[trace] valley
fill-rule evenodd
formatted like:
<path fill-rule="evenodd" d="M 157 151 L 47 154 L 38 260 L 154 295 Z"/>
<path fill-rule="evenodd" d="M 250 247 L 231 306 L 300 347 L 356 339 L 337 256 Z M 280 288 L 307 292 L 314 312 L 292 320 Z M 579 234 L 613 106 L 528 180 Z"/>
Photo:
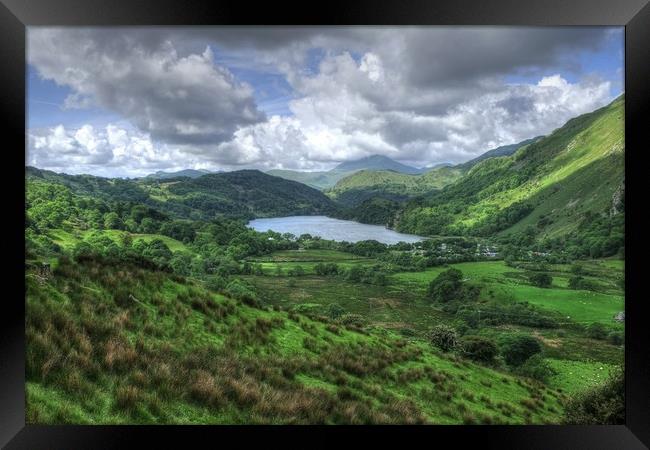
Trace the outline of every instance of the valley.
<path fill-rule="evenodd" d="M 468 163 L 419 169 L 384 158 L 369 157 L 325 172 L 302 172 L 245 170 L 215 173 L 185 171 L 132 179 L 63 174 L 31 167 L 26 168 L 26 255 L 27 423 L 135 423 L 296 423 L 523 424 L 574 423 L 585 397 L 619 381 L 624 352 L 625 281 L 623 100 L 622 96 L 608 106 L 572 120 L 549 135 L 495 149 Z"/>

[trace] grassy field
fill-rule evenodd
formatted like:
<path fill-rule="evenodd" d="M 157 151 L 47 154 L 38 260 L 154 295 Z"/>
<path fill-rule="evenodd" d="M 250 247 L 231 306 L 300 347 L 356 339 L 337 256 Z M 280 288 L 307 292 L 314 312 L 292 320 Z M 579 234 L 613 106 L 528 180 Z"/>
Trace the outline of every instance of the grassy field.
<path fill-rule="evenodd" d="M 570 275 L 568 266 L 553 266 L 554 281 L 551 288 L 540 288 L 530 285 L 526 277 L 530 271 L 509 267 L 501 261 L 487 261 L 455 264 L 463 273 L 467 281 L 479 283 L 484 286 L 484 293 L 502 301 L 523 301 L 560 314 L 567 322 L 584 323 L 600 322 L 613 328 L 622 328 L 621 324 L 613 320 L 613 316 L 624 309 L 622 290 L 611 280 L 606 280 L 609 293 L 569 289 L 567 285 Z M 325 283 L 323 278 L 311 277 L 304 279 L 293 279 L 292 286 L 288 286 L 289 281 L 265 280 L 258 276 L 257 282 L 269 290 L 277 283 L 279 293 L 286 296 L 281 300 L 285 305 L 299 299 L 319 298 L 323 304 L 339 301 L 352 304 L 352 309 L 370 311 L 374 306 L 366 298 L 375 298 L 379 304 L 384 297 L 389 303 L 396 301 L 404 308 L 420 307 L 430 302 L 417 302 L 417 298 L 423 297 L 430 282 L 446 268 L 436 267 L 420 272 L 403 272 L 392 275 L 390 286 L 376 289 L 367 285 L 358 287 L 361 292 L 369 291 L 363 304 L 359 304 L 359 294 L 351 287 L 352 283 Z M 271 275 L 275 275 L 277 266 L 285 273 L 299 264 L 307 274 L 313 274 L 313 266 L 320 262 L 335 262 L 343 267 L 355 264 L 373 264 L 374 260 L 340 252 L 321 250 L 277 252 L 269 257 L 255 260 L 264 261 L 261 266 Z M 622 272 L 619 261 L 596 261 L 586 265 L 588 273 L 583 276 L 597 284 L 603 284 L 599 268 L 605 266 L 608 272 Z M 287 297 L 287 291 L 294 291 L 291 297 Z"/>
<path fill-rule="evenodd" d="M 586 361 L 563 360 L 548 358 L 547 360 L 552 368 L 557 371 L 556 375 L 551 376 L 548 385 L 554 388 L 560 389 L 568 393 L 574 393 L 584 389 L 584 385 L 596 385 L 605 381 L 615 366 L 607 363 Z"/>
<path fill-rule="evenodd" d="M 616 294 L 607 294 L 583 290 L 572 290 L 567 287 L 569 275 L 567 266 L 560 267 L 563 271 L 556 275 L 551 288 L 540 288 L 530 285 L 526 278 L 527 271 L 506 266 L 502 261 L 491 261 L 487 262 L 465 263 L 452 265 L 462 271 L 468 281 L 474 281 L 484 284 L 484 291 L 493 291 L 493 297 L 505 301 L 523 301 L 560 314 L 568 321 L 579 323 L 599 322 L 614 328 L 620 328 L 621 324 L 613 320 L 613 316 L 624 309 L 623 292 L 619 287 Z M 395 274 L 396 283 L 402 286 L 404 290 L 424 294 L 429 282 L 445 269 L 438 267 L 421 272 L 408 272 Z M 585 274 L 585 278 L 600 284 L 600 278 Z"/>
<path fill-rule="evenodd" d="M 385 329 L 361 331 L 291 313 L 249 306 L 206 290 L 200 284 L 131 266 L 117 268 L 88 260 L 80 265 L 64 261 L 47 280 L 27 272 L 27 422 L 97 424 L 122 423 L 479 423 L 557 423 L 561 416 L 563 393 L 536 383 L 438 352 L 424 341 L 408 341 Z"/>
<path fill-rule="evenodd" d="M 622 275 L 623 261 L 611 260 L 583 262 L 583 277 L 593 282 L 601 292 L 568 289 L 567 284 L 572 273 L 570 265 L 551 265 L 548 269 L 554 280 L 551 288 L 541 288 L 530 285 L 527 277 L 532 271 L 508 266 L 501 261 L 461 263 L 452 266 L 461 270 L 467 282 L 481 286 L 481 299 L 502 304 L 527 301 L 554 317 L 560 328 L 534 329 L 511 325 L 482 327 L 477 333 L 496 339 L 504 332 L 521 330 L 536 336 L 543 345 L 543 353 L 557 374 L 548 382 L 553 386 L 571 393 L 600 382 L 600 367 L 610 369 L 623 361 L 622 347 L 584 336 L 581 328 L 595 322 L 601 323 L 612 330 L 622 330 L 624 325 L 613 320 L 613 315 L 624 309 L 623 293 L 616 281 Z M 309 250 L 304 252 L 290 251 L 279 252 L 262 259 L 265 275 L 247 276 L 247 280 L 257 287 L 266 303 L 298 311 L 326 315 L 332 303 L 341 306 L 345 312 L 361 315 L 367 324 L 424 339 L 427 331 L 435 324 L 452 322 L 453 316 L 445 312 L 426 297 L 427 285 L 446 268 L 436 267 L 420 272 L 403 272 L 390 274 L 388 286 L 370 285 L 318 276 L 313 273 L 313 266 L 319 262 L 335 262 L 341 266 L 376 263 L 373 259 L 355 257 L 346 253 L 317 250 Z M 286 276 L 289 270 L 300 264 L 307 275 L 294 277 Z M 280 267 L 282 275 L 278 276 L 276 267 Z"/>

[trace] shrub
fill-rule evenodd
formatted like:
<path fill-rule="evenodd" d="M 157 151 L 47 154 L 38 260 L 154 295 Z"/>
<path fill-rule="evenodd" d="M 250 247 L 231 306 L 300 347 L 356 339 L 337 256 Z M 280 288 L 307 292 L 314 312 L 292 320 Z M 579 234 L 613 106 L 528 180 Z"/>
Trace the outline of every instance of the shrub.
<path fill-rule="evenodd" d="M 624 334 L 621 332 L 612 332 L 608 335 L 607 339 L 611 344 L 619 346 L 619 345 L 623 345 L 624 341 Z"/>
<path fill-rule="evenodd" d="M 549 274 L 545 273 L 534 273 L 528 276 L 529 282 L 533 285 L 539 287 L 546 288 L 552 286 L 552 278 Z"/>
<path fill-rule="evenodd" d="M 572 274 L 581 275 L 585 273 L 585 271 L 584 266 L 580 264 L 576 263 L 572 265 L 570 269 Z"/>
<path fill-rule="evenodd" d="M 608 336 L 607 329 L 603 324 L 595 322 L 588 325 L 586 330 L 587 336 L 593 339 L 601 340 L 605 340 Z"/>
<path fill-rule="evenodd" d="M 557 373 L 539 354 L 535 354 L 528 359 L 518 368 L 517 373 L 523 376 L 535 379 L 539 381 L 546 382 L 549 378 Z"/>
<path fill-rule="evenodd" d="M 428 291 L 429 296 L 436 301 L 447 302 L 454 299 L 457 293 L 461 287 L 462 273 L 459 269 L 451 268 L 441 273 L 429 284 Z"/>
<path fill-rule="evenodd" d="M 429 334 L 429 337 L 431 344 L 445 352 L 452 350 L 457 346 L 458 340 L 458 336 L 457 331 L 453 328 L 446 325 L 440 325 L 433 327 Z"/>
<path fill-rule="evenodd" d="M 225 289 L 225 293 L 229 296 L 236 299 L 241 300 L 245 302 L 254 302 L 257 300 L 255 292 L 246 284 L 242 280 L 236 279 L 227 284 Z"/>
<path fill-rule="evenodd" d="M 357 327 L 363 327 L 365 320 L 361 315 L 357 314 L 348 314 L 350 313 L 341 315 L 337 320 L 340 323 L 344 325 L 349 325 Z"/>
<path fill-rule="evenodd" d="M 485 362 L 491 362 L 497 354 L 498 350 L 496 344 L 490 339 L 479 336 L 466 336 L 461 339 L 461 346 L 463 355 L 468 358 L 476 361 Z"/>
<path fill-rule="evenodd" d="M 327 315 L 332 319 L 336 319 L 345 314 L 345 309 L 338 304 L 334 303 L 327 306 Z"/>
<path fill-rule="evenodd" d="M 570 399 L 565 408 L 564 424 L 576 424 L 583 425 L 587 424 L 612 425 L 617 425 L 625 423 L 625 408 L 624 397 L 625 393 L 624 374 L 620 369 L 613 372 L 605 383 L 588 391 L 578 395 Z"/>
<path fill-rule="evenodd" d="M 288 275 L 291 276 L 302 276 L 306 273 L 305 272 L 302 266 L 298 265 L 294 267 L 290 269 L 289 268 Z"/>
<path fill-rule="evenodd" d="M 334 275 L 338 275 L 339 271 L 338 265 L 334 263 L 319 263 L 314 266 L 314 270 L 316 274 L 321 276 Z"/>
<path fill-rule="evenodd" d="M 596 285 L 592 282 L 586 279 L 581 276 L 574 276 L 569 279 L 568 284 L 569 288 L 576 290 L 580 289 L 585 290 L 596 290 Z"/>
<path fill-rule="evenodd" d="M 225 288 L 227 284 L 227 280 L 225 278 L 218 275 L 214 275 L 207 278 L 206 283 L 206 287 L 211 290 L 216 292 L 221 290 Z"/>
<path fill-rule="evenodd" d="M 527 335 L 510 334 L 501 337 L 499 344 L 500 351 L 507 364 L 511 366 L 520 366 L 529 358 L 535 354 L 541 352 L 541 346 L 538 340 L 531 336 Z"/>

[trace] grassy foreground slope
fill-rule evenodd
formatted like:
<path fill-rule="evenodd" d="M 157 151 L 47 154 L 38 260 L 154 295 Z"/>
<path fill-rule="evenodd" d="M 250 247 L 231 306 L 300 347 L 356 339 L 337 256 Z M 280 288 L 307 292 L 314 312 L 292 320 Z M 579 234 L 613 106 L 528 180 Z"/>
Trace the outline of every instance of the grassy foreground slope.
<path fill-rule="evenodd" d="M 570 120 L 550 135 L 524 147 L 511 156 L 487 159 L 474 166 L 467 175 L 442 190 L 427 197 L 410 202 L 399 216 L 398 230 L 424 235 L 447 234 L 473 234 L 488 235 L 521 231 L 529 225 L 535 225 L 538 239 L 552 238 L 574 232 L 583 222 L 621 212 L 624 186 L 624 97 L 622 96 L 606 107 Z"/>
<path fill-rule="evenodd" d="M 547 387 L 437 352 L 422 341 L 408 341 L 384 329 L 358 330 L 293 313 L 249 305 L 206 290 L 200 283 L 165 272 L 150 270 L 124 263 L 117 267 L 100 257 L 87 258 L 74 262 L 63 256 L 50 274 L 31 269 L 26 272 L 27 294 L 26 339 L 27 422 L 33 423 L 558 423 L 561 413 L 562 396 Z"/>

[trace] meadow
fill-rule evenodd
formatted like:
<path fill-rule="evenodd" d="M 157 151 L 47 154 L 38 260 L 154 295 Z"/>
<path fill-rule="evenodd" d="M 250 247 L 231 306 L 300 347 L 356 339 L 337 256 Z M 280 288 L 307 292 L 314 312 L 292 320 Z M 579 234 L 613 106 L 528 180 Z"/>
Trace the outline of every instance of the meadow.
<path fill-rule="evenodd" d="M 473 333 L 495 338 L 504 332 L 521 331 L 532 332 L 543 344 L 543 354 L 556 374 L 549 378 L 548 385 L 571 392 L 580 391 L 599 383 L 612 367 L 622 362 L 623 351 L 621 346 L 586 336 L 584 331 L 591 323 L 600 323 L 609 331 L 623 331 L 623 324 L 612 319 L 615 314 L 624 310 L 623 291 L 615 282 L 622 275 L 623 265 L 621 260 L 594 260 L 583 264 L 584 277 L 602 292 L 571 289 L 567 286 L 573 266 L 566 264 L 556 264 L 548 267 L 553 279 L 551 287 L 545 288 L 532 286 L 526 277 L 532 272 L 523 268 L 510 267 L 502 261 L 469 262 L 449 265 L 463 272 L 464 281 L 481 286 L 481 301 L 475 305 L 477 312 L 484 308 L 484 318 L 489 320 L 490 304 L 528 303 L 555 320 L 557 326 L 553 328 L 534 328 L 514 324 L 494 325 L 488 320 L 480 323 Z M 375 265 L 377 260 L 329 250 L 280 251 L 255 261 L 262 261 L 263 275 L 252 275 L 243 277 L 256 287 L 266 303 L 298 312 L 326 315 L 334 304 L 346 313 L 359 315 L 367 325 L 387 329 L 412 339 L 425 340 L 427 331 L 436 324 L 454 321 L 454 316 L 429 299 L 426 294 L 429 283 L 449 267 L 435 267 L 415 272 L 398 272 L 390 275 L 388 285 L 382 286 L 339 280 L 334 284 L 326 277 L 314 274 L 314 266 L 321 262 L 336 263 L 343 267 L 354 265 Z M 302 267 L 305 275 L 295 276 L 289 275 L 298 266 Z"/>

